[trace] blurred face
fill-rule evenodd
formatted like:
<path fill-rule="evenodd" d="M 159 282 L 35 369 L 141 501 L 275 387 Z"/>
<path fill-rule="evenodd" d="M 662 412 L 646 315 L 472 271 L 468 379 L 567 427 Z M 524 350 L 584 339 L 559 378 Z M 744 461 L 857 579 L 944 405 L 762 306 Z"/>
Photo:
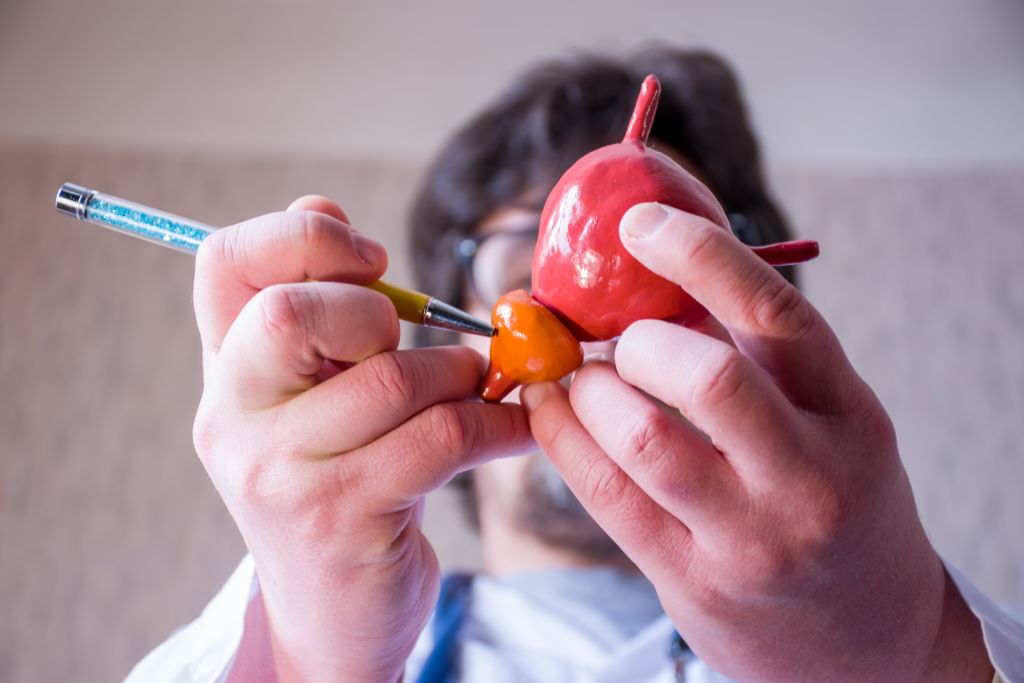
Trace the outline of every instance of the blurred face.
<path fill-rule="evenodd" d="M 528 456 L 494 461 L 477 469 L 473 474 L 479 500 L 485 500 L 492 513 L 501 515 L 506 522 L 550 545 L 599 562 L 622 562 L 624 558 L 617 546 L 589 516 L 573 495 L 547 457 L 539 452 Z M 514 289 L 530 289 L 530 270 L 541 212 L 533 209 L 510 207 L 493 212 L 480 226 L 472 259 L 471 283 L 465 299 L 467 311 L 488 321 L 497 298 Z M 473 347 L 486 356 L 488 349 L 488 339 L 464 334 L 463 344 Z M 518 388 L 505 401 L 518 401 Z"/>

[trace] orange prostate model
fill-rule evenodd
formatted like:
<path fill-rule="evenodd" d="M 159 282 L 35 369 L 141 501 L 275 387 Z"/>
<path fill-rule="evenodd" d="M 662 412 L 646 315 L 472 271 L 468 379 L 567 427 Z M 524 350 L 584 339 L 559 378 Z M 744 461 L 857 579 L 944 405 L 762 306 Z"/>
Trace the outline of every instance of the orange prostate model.
<path fill-rule="evenodd" d="M 498 402 L 517 385 L 559 379 L 579 367 L 583 359 L 579 342 L 554 314 L 523 290 L 515 290 L 500 298 L 492 313 L 492 323 L 498 332 L 491 338 L 489 367 L 480 388 L 480 395 L 485 401 Z"/>

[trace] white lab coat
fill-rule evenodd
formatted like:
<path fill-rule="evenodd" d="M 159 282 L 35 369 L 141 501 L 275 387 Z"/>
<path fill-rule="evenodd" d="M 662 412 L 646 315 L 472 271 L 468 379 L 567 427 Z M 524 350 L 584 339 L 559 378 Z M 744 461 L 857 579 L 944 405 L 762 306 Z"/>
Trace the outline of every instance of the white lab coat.
<path fill-rule="evenodd" d="M 464 680 L 494 683 L 674 683 L 674 664 L 668 652 L 674 626 L 663 616 L 613 648 L 571 627 L 570 623 L 499 581 L 479 576 L 474 582 L 470 611 L 460 631 L 460 666 Z M 243 635 L 245 612 L 259 590 L 251 557 L 246 557 L 198 619 L 174 634 L 136 665 L 125 683 L 221 683 L 227 680 L 234 655 Z M 1024 616 L 997 607 L 952 566 L 946 566 L 972 611 L 980 618 L 992 662 L 1007 683 L 1024 683 Z M 426 628 L 408 661 L 406 681 L 414 681 L 434 642 L 431 627 Z M 686 664 L 687 683 L 726 683 L 730 680 L 716 673 L 697 659 Z"/>

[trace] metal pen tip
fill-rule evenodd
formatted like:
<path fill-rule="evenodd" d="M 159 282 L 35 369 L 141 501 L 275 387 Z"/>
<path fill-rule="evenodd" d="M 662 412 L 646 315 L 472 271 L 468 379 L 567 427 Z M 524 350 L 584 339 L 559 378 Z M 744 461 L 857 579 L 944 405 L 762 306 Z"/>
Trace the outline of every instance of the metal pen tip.
<path fill-rule="evenodd" d="M 424 310 L 423 317 L 423 324 L 432 327 L 488 337 L 494 336 L 496 332 L 495 328 L 483 321 L 447 303 L 431 298 Z"/>

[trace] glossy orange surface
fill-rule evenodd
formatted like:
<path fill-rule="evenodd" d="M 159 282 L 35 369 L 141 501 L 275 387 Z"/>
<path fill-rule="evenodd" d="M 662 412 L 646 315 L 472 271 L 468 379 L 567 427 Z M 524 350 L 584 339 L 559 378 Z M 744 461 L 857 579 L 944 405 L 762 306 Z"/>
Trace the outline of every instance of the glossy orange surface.
<path fill-rule="evenodd" d="M 535 300 L 525 290 L 515 290 L 500 298 L 492 313 L 491 323 L 498 331 L 491 339 L 489 367 L 480 388 L 480 396 L 486 401 L 498 402 L 518 385 L 559 379 L 578 368 L 584 359 L 578 340 L 547 308 Z"/>

